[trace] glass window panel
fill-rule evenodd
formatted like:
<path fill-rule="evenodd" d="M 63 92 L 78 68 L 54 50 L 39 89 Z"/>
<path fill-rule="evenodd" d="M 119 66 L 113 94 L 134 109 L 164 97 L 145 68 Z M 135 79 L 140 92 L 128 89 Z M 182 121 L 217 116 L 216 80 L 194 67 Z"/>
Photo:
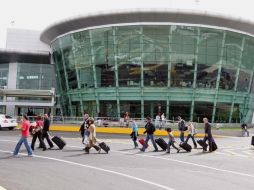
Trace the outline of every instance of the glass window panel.
<path fill-rule="evenodd" d="M 8 86 L 8 78 L 9 64 L 0 64 L 0 85 L 1 87 Z"/>
<path fill-rule="evenodd" d="M 141 66 L 137 64 L 123 64 L 118 66 L 118 74 L 119 86 L 140 86 L 141 72 Z"/>
<path fill-rule="evenodd" d="M 216 107 L 215 122 L 218 123 L 227 123 L 229 121 L 229 117 L 231 106 L 231 104 L 219 103 L 217 103 Z"/>
<path fill-rule="evenodd" d="M 198 64 L 197 67 L 197 77 L 196 86 L 199 88 L 216 88 L 216 84 L 218 73 L 218 66 L 216 65 L 211 65 L 211 66 L 204 64 Z"/>
<path fill-rule="evenodd" d="M 190 117 L 191 103 L 192 102 L 170 102 L 169 109 L 169 120 L 177 120 L 177 116 L 181 116 L 184 120 L 188 121 Z"/>
<path fill-rule="evenodd" d="M 115 101 L 100 101 L 100 116 L 103 117 L 117 117 L 117 102 Z"/>
<path fill-rule="evenodd" d="M 221 89 L 228 90 L 232 90 L 234 89 L 236 73 L 236 69 L 224 67 L 221 68 L 221 73 L 219 87 Z"/>
<path fill-rule="evenodd" d="M 165 116 L 166 114 L 166 101 L 144 101 L 144 116 L 146 117 L 148 116 L 152 118 L 153 119 L 157 118 L 156 117 L 156 115 L 161 115 L 163 112 Z"/>
<path fill-rule="evenodd" d="M 211 122 L 213 110 L 213 103 L 199 102 L 195 102 L 195 104 L 193 116 L 193 121 L 200 123 L 204 122 L 203 121 L 203 118 L 206 117 L 207 117 L 210 122 Z"/>
<path fill-rule="evenodd" d="M 145 64 L 144 67 L 144 86 L 154 86 L 158 87 L 163 86 L 167 86 L 167 82 L 168 76 L 167 77 L 168 71 L 168 65 L 152 64 Z"/>
<path fill-rule="evenodd" d="M 239 106 L 239 104 L 234 104 L 232 116 L 232 118 L 231 122 L 234 123 L 241 123 L 241 114 Z"/>
<path fill-rule="evenodd" d="M 113 64 L 99 64 L 101 65 L 96 65 L 96 73 L 97 83 L 98 87 L 114 87 L 115 85 L 115 71 L 114 73 L 115 68 Z"/>
<path fill-rule="evenodd" d="M 122 114 L 120 114 L 123 118 L 124 113 L 128 112 L 129 116 L 129 117 L 134 119 L 137 118 L 141 118 L 141 102 L 139 101 L 120 101 L 120 113 Z"/>
<path fill-rule="evenodd" d="M 173 63 L 171 67 L 171 86 L 174 87 L 192 87 L 194 74 L 194 64 L 192 60 L 184 62 L 181 61 L 178 61 L 178 63 Z"/>
<path fill-rule="evenodd" d="M 249 71 L 246 71 L 240 70 L 238 78 L 237 89 L 237 91 L 242 91 L 247 92 L 248 90 L 249 85 L 251 78 L 250 79 L 251 75 Z"/>
<path fill-rule="evenodd" d="M 55 80 L 54 65 L 26 63 L 21 63 L 23 64 L 18 64 L 17 81 L 17 89 L 37 89 L 48 90 L 52 88 L 55 88 Z"/>

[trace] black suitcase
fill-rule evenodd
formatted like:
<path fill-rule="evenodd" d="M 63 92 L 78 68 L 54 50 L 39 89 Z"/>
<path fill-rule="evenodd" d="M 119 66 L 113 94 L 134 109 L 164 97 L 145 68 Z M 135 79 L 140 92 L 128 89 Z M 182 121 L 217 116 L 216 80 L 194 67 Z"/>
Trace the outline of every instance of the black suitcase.
<path fill-rule="evenodd" d="M 183 142 L 181 142 L 179 146 L 183 149 L 187 151 L 187 152 L 191 152 L 192 147 L 187 143 Z"/>
<path fill-rule="evenodd" d="M 254 147 L 254 136 L 252 136 L 251 145 L 253 145 Z"/>
<path fill-rule="evenodd" d="M 202 139 L 198 139 L 200 140 L 197 140 L 197 142 L 202 148 L 207 149 L 207 146 L 209 146 L 205 143 L 204 142 Z"/>
<path fill-rule="evenodd" d="M 102 149 L 107 153 L 110 151 L 110 147 L 108 145 L 107 146 L 105 142 L 101 142 L 100 144 L 99 142 L 99 145 L 101 148 Z"/>
<path fill-rule="evenodd" d="M 218 147 L 217 146 L 215 142 L 213 141 L 212 140 L 211 147 L 209 147 L 209 151 L 211 152 L 217 150 Z"/>
<path fill-rule="evenodd" d="M 66 143 L 62 138 L 57 136 L 53 136 L 52 141 L 60 148 L 58 149 L 63 149 L 63 148 L 66 144 Z"/>
<path fill-rule="evenodd" d="M 155 142 L 165 151 L 167 150 L 167 144 L 163 138 L 157 138 L 156 140 L 155 138 Z"/>

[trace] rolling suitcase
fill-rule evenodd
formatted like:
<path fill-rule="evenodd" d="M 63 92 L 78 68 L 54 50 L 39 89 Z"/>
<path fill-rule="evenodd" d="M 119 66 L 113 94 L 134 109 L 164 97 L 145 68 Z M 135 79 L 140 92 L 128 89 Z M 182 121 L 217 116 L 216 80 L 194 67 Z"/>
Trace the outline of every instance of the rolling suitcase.
<path fill-rule="evenodd" d="M 211 152 L 217 150 L 218 146 L 217 148 L 217 144 L 216 144 L 214 139 L 212 137 L 211 143 L 211 147 L 209 147 L 209 151 Z"/>
<path fill-rule="evenodd" d="M 60 148 L 58 149 L 63 149 L 63 148 L 66 144 L 66 143 L 62 138 L 57 136 L 53 136 L 52 141 Z"/>
<path fill-rule="evenodd" d="M 167 144 L 163 138 L 157 138 L 156 140 L 155 138 L 155 142 L 165 151 L 167 150 Z"/>
<path fill-rule="evenodd" d="M 200 140 L 197 140 L 197 142 L 203 149 L 207 149 L 207 146 L 209 146 L 205 143 L 204 142 L 202 139 L 198 139 Z"/>
<path fill-rule="evenodd" d="M 139 141 L 139 143 L 143 146 L 145 142 L 146 141 L 142 138 L 140 138 Z M 147 146 L 145 148 L 149 147 L 148 146 L 148 143 Z"/>
<path fill-rule="evenodd" d="M 254 147 L 254 136 L 252 136 L 251 145 L 253 145 Z"/>
<path fill-rule="evenodd" d="M 183 149 L 187 151 L 187 152 L 191 152 L 192 147 L 187 143 L 183 142 L 181 142 L 179 146 Z"/>
<path fill-rule="evenodd" d="M 100 142 L 102 143 L 99 143 L 100 148 L 103 149 L 107 154 L 110 150 L 110 147 L 108 145 L 107 146 L 105 142 Z"/>

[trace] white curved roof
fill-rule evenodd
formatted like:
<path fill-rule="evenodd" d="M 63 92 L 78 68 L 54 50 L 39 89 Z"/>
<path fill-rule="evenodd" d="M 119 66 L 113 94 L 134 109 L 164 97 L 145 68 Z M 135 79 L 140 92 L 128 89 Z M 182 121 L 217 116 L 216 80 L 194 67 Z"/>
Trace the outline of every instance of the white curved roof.
<path fill-rule="evenodd" d="M 226 28 L 249 34 L 254 36 L 254 23 L 240 18 L 236 18 L 228 16 L 217 14 L 213 14 L 205 12 L 189 11 L 178 10 L 160 9 L 138 9 L 134 10 L 126 10 L 107 12 L 101 12 L 94 14 L 89 14 L 87 15 L 74 17 L 54 24 L 45 29 L 42 33 L 40 37 L 41 41 L 49 44 L 57 37 L 72 31 L 78 30 L 84 28 L 94 27 L 98 26 L 118 24 L 131 23 L 143 23 L 147 22 L 158 23 L 181 23 L 199 25 L 203 25 L 217 27 Z"/>

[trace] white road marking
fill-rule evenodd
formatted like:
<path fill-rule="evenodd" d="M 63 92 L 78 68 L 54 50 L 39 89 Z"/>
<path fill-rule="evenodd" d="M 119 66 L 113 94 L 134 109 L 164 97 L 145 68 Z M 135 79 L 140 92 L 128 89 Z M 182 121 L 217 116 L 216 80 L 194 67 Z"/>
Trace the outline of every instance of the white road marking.
<path fill-rule="evenodd" d="M 169 187 L 153 182 L 140 178 L 126 174 L 110 170 L 97 167 L 89 165 L 82 164 L 74 162 L 61 159 L 54 158 L 52 157 L 48 157 L 44 156 L 34 155 L 34 157 L 44 159 L 51 160 L 64 163 L 66 164 L 70 164 L 71 165 L 83 167 L 100 171 L 113 174 L 124 177 L 138 181 L 155 186 L 162 189 L 171 190 L 176 190 L 174 189 Z M 11 154 L 14 153 L 10 151 L 0 150 L 0 152 L 9 153 Z M 21 155 L 25 155 L 27 154 L 19 153 Z"/>
<path fill-rule="evenodd" d="M 254 178 L 254 175 L 243 173 L 235 171 L 234 171 L 212 167 L 205 165 L 198 164 L 190 162 L 183 161 L 169 158 L 160 157 L 156 156 L 152 156 L 143 154 L 135 154 L 135 156 L 138 156 L 158 159 L 165 160 L 169 161 L 176 162 L 188 165 L 190 165 L 203 168 L 209 169 L 226 173 L 229 173 L 238 175 L 248 177 Z M 109 151 L 114 152 L 122 154 L 132 154 L 133 156 L 133 152 L 123 151 L 111 150 Z M 66 147 L 75 148 L 82 148 L 84 147 L 78 146 L 68 146 Z M 246 156 L 241 155 L 241 157 L 242 157 L 249 158 Z M 7 140 L 6 140 L 4 141 L 9 141 Z M 231 155 L 233 153 L 232 151 Z M 0 141 L 2 141 L 1 139 Z M 11 142 L 13 142 L 12 140 Z"/>
<path fill-rule="evenodd" d="M 254 178 L 254 175 L 242 173 L 240 172 L 217 168 L 204 165 L 194 163 L 190 162 L 183 161 L 169 158 L 165 158 L 156 156 L 153 156 L 141 154 L 134 154 L 137 156 L 153 158 L 164 160 L 166 160 L 180 163 L 190 165 L 199 167 L 213 170 L 222 172 L 227 173 L 235 174 L 238 175 L 248 177 Z M 134 153 L 128 152 L 118 151 L 112 150 L 112 152 L 125 153 L 129 154 L 133 154 Z"/>

